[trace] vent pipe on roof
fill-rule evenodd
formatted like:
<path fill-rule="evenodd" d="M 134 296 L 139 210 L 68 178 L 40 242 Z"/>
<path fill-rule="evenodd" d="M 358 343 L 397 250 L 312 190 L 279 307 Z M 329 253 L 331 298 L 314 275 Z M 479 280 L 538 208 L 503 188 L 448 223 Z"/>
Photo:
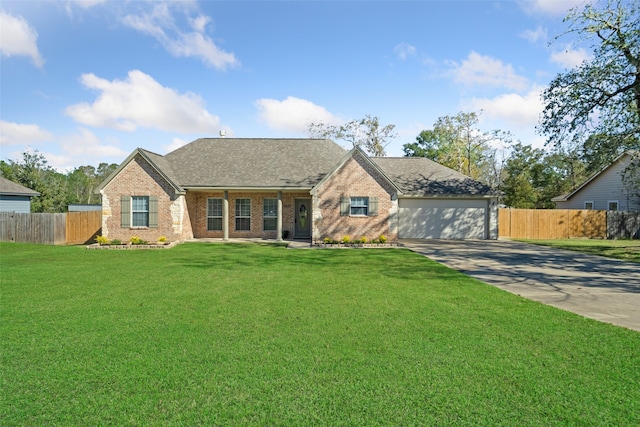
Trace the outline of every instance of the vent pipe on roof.
<path fill-rule="evenodd" d="M 225 138 L 226 136 L 226 132 L 225 130 L 221 130 L 220 129 L 219 134 L 221 138 Z"/>

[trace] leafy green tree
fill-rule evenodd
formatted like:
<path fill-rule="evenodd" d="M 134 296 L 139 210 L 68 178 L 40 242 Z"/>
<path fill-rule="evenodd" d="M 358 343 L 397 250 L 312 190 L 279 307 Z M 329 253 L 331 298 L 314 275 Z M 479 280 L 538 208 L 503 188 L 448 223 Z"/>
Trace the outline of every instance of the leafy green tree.
<path fill-rule="evenodd" d="M 10 160 L 2 163 L 1 169 L 3 176 L 26 187 L 39 192 L 40 196 L 32 197 L 31 208 L 32 212 L 65 212 L 68 203 L 65 176 L 61 174 L 51 167 L 43 154 L 36 150 L 33 152 L 23 152 L 21 161 Z"/>
<path fill-rule="evenodd" d="M 551 199 L 569 191 L 576 186 L 576 182 L 581 182 L 584 178 L 584 166 L 576 152 L 568 153 L 562 153 L 556 152 L 548 153 L 541 149 L 536 149 L 528 145 L 518 143 L 512 147 L 511 154 L 507 160 L 504 168 L 505 178 L 501 189 L 503 193 L 503 203 L 509 207 L 531 209 L 547 209 L 554 208 L 555 204 Z"/>
<path fill-rule="evenodd" d="M 92 204 L 96 204 L 100 203 L 100 195 L 95 193 L 96 188 L 107 176 L 117 168 L 116 164 L 101 163 L 97 168 L 89 165 L 78 167 L 67 175 L 68 190 L 71 203 Z"/>
<path fill-rule="evenodd" d="M 578 66 L 555 77 L 542 95 L 545 106 L 538 129 L 541 134 L 547 137 L 548 143 L 557 148 L 569 145 L 575 147 L 584 144 L 585 158 L 589 163 L 592 171 L 609 162 L 611 158 L 625 150 L 640 148 L 640 3 L 632 1 L 610 0 L 572 9 L 564 21 L 569 23 L 568 33 L 577 34 L 579 43 L 590 43 L 593 56 Z"/>
<path fill-rule="evenodd" d="M 459 112 L 456 116 L 440 116 L 434 124 L 433 129 L 424 130 L 416 138 L 416 142 L 405 144 L 402 149 L 407 157 L 415 156 L 428 158 L 473 178 L 483 181 L 495 188 L 500 187 L 501 165 L 496 154 L 496 150 L 490 144 L 498 142 L 502 145 L 511 141 L 511 135 L 507 132 L 500 131 L 482 132 L 478 127 L 479 118 L 476 113 Z"/>
<path fill-rule="evenodd" d="M 385 148 L 397 134 L 394 133 L 395 125 L 391 124 L 383 126 L 381 125 L 378 117 L 373 117 L 367 115 L 362 119 L 353 120 L 341 125 L 331 125 L 320 122 L 318 123 L 310 123 L 308 126 L 308 133 L 311 138 L 323 138 L 341 140 L 351 143 L 353 147 L 359 146 L 366 152 L 373 156 L 386 156 Z"/>

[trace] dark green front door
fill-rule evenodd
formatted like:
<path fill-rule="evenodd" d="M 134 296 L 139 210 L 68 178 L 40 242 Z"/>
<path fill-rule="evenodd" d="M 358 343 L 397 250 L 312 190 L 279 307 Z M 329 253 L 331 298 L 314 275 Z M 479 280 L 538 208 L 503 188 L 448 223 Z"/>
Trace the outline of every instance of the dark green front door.
<path fill-rule="evenodd" d="M 311 199 L 295 199 L 295 229 L 294 238 L 311 238 Z"/>

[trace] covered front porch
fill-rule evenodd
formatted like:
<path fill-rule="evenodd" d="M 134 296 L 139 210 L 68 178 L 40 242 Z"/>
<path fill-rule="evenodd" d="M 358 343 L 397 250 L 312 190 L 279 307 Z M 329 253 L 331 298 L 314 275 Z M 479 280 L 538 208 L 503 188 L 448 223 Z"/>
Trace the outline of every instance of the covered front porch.
<path fill-rule="evenodd" d="M 252 239 L 281 241 L 291 239 L 311 241 L 311 215 L 312 197 L 308 191 L 293 190 L 237 189 L 188 189 L 186 197 L 187 209 L 194 239 L 219 239 L 226 241 L 233 239 Z"/>

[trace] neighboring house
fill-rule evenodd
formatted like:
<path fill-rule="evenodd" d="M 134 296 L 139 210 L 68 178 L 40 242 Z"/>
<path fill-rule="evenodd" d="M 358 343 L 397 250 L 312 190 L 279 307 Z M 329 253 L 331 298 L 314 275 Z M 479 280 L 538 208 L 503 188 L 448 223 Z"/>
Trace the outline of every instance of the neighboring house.
<path fill-rule="evenodd" d="M 497 239 L 497 196 L 489 187 L 425 158 L 371 158 L 358 148 L 347 151 L 332 141 L 313 139 L 258 139 L 202 138 L 163 156 L 138 148 L 100 185 L 103 211 L 102 234 L 112 239 L 128 240 L 133 234 L 150 241 L 164 235 L 169 241 L 196 238 L 260 238 L 280 240 L 285 233 L 289 238 L 321 240 L 328 237 L 337 240 L 344 237 L 375 239 L 384 234 L 389 240 L 403 238 Z"/>
<path fill-rule="evenodd" d="M 99 211 L 103 210 L 101 205 L 91 204 L 69 204 L 68 207 L 68 212 L 80 212 L 95 211 Z"/>
<path fill-rule="evenodd" d="M 631 153 L 626 152 L 617 157 L 611 164 L 592 176 L 572 192 L 552 199 L 556 204 L 556 209 L 588 209 L 618 211 L 640 211 L 640 188 L 631 188 L 623 182 L 623 172 L 634 160 Z"/>
<path fill-rule="evenodd" d="M 0 176 L 0 212 L 31 213 L 31 198 L 40 195 L 40 193 Z"/>

